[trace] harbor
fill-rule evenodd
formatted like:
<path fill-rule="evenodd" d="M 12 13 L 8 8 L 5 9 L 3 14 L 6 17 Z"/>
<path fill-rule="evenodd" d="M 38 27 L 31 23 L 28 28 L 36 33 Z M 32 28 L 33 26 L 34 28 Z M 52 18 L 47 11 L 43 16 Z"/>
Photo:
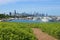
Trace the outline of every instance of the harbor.
<path fill-rule="evenodd" d="M 27 17 L 23 18 L 12 18 L 4 19 L 0 20 L 2 22 L 6 21 L 7 22 L 17 22 L 15 21 L 22 22 L 60 22 L 60 17 L 54 18 L 56 17 Z"/>

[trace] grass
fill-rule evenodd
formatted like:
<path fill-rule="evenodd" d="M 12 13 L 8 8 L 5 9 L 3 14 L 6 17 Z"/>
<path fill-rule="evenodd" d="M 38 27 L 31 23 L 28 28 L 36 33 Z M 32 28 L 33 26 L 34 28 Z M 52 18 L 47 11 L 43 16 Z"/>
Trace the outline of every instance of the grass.
<path fill-rule="evenodd" d="M 23 29 L 23 24 L 19 23 L 15 23 L 5 22 L 0 22 L 0 40 L 37 40 L 34 34 L 33 35 L 33 30 L 32 32 L 31 28 L 26 28 L 28 27 L 24 28 Z"/>
<path fill-rule="evenodd" d="M 27 39 L 32 40 L 38 40 L 34 37 L 36 36 L 34 35 L 32 30 L 30 29 L 33 28 L 39 28 L 44 32 L 45 32 L 54 37 L 58 39 L 60 39 L 60 22 L 55 22 L 43 23 L 23 23 L 11 22 L 0 22 L 0 33 L 4 30 L 7 30 L 5 31 L 9 30 L 13 31 L 11 33 L 13 34 L 14 31 L 17 31 L 15 33 L 19 35 L 21 34 L 19 33 L 24 33 L 20 35 L 23 35 L 24 37 L 28 37 L 27 38 L 22 38 L 24 39 L 20 38 L 23 40 L 29 40 Z M 4 34 L 0 34 L 1 35 L 2 35 Z M 10 33 L 10 35 L 11 35 L 11 34 Z M 14 35 L 15 37 L 15 34 Z M 28 36 L 28 35 L 29 35 L 30 36 Z M 21 37 L 22 36 L 20 36 L 20 37 Z"/>

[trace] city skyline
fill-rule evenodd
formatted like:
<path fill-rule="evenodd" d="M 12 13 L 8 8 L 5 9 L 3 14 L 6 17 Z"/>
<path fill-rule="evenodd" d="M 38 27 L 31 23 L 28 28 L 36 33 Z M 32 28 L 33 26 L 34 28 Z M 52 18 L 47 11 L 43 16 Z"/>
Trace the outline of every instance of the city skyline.
<path fill-rule="evenodd" d="M 48 13 L 50 15 L 55 15 L 60 16 L 60 0 L 21 0 L 23 1 L 19 0 L 0 0 L 0 13 L 4 13 L 5 11 L 5 13 L 14 12 L 14 10 L 15 10 L 20 13 L 22 12 L 33 13 L 35 11 L 41 13 Z"/>

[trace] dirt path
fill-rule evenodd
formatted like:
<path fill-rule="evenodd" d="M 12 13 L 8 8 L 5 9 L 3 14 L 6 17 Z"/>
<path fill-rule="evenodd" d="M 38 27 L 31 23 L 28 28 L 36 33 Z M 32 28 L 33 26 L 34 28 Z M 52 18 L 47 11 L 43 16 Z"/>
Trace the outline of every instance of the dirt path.
<path fill-rule="evenodd" d="M 34 33 L 36 36 L 38 40 L 58 40 L 49 35 L 41 31 L 41 30 L 37 28 L 33 28 L 31 29 L 35 32 Z"/>

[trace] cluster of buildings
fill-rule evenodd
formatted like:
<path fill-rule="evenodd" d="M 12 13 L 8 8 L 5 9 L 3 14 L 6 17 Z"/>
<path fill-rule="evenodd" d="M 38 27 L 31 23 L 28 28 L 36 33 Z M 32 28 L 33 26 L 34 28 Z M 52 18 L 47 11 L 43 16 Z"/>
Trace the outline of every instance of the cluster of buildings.
<path fill-rule="evenodd" d="M 60 16 L 46 16 L 42 17 L 27 17 L 27 19 L 38 20 L 42 21 L 43 22 L 50 22 L 48 21 L 52 22 L 56 22 L 60 21 Z"/>
<path fill-rule="evenodd" d="M 9 14 L 7 15 L 12 16 L 21 17 L 21 16 L 25 17 L 30 16 L 34 17 L 41 16 L 48 16 L 48 14 L 38 13 L 39 12 L 29 13 L 24 12 L 22 13 L 17 13 L 15 9 L 14 12 L 15 13 L 9 12 Z"/>
<path fill-rule="evenodd" d="M 14 16 L 18 18 L 21 18 L 31 20 L 40 20 L 44 22 L 48 22 L 49 21 L 53 22 L 56 21 L 60 21 L 60 16 L 50 16 L 47 14 L 40 13 L 34 12 L 33 14 L 29 14 L 25 12 L 21 13 L 17 13 L 15 9 L 14 12 Z M 10 11 L 9 15 L 12 16 L 12 13 Z"/>
<path fill-rule="evenodd" d="M 23 19 L 34 20 L 40 20 L 44 22 L 52 21 L 50 22 L 60 21 L 60 16 L 50 16 L 47 14 L 37 13 L 29 14 L 25 12 L 21 13 L 17 13 L 15 9 L 14 12 L 15 13 L 9 12 L 8 16 L 9 15 L 11 18 L 9 19 L 17 19 L 15 18 L 21 19 L 19 18 Z"/>

